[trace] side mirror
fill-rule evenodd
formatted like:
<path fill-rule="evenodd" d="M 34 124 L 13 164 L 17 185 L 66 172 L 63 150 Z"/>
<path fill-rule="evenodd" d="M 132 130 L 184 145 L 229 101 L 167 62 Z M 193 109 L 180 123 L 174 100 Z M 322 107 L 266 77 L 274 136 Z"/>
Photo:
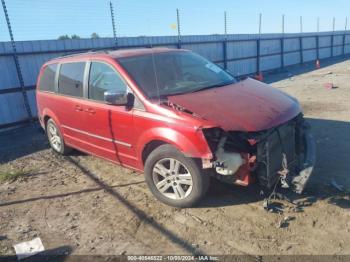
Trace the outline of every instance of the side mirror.
<path fill-rule="evenodd" d="M 134 100 L 134 96 L 132 93 L 122 92 L 119 91 L 115 92 L 106 91 L 105 93 L 104 91 L 104 99 L 105 103 L 112 105 L 124 105 L 128 107 L 132 107 Z"/>
<path fill-rule="evenodd" d="M 127 93 L 123 92 L 113 92 L 107 91 L 105 92 L 104 93 L 104 100 L 107 104 L 114 105 L 127 105 L 128 100 L 127 97 Z"/>

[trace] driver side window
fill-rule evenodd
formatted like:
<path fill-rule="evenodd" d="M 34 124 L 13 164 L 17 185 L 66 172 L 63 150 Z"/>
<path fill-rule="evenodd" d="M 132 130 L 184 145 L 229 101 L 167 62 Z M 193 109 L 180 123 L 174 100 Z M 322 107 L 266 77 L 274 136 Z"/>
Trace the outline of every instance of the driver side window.
<path fill-rule="evenodd" d="M 127 86 L 120 76 L 111 66 L 101 62 L 92 62 L 90 69 L 88 89 L 88 95 L 89 99 L 100 101 L 104 101 L 104 92 L 108 91 L 113 92 L 122 92 L 127 93 Z"/>

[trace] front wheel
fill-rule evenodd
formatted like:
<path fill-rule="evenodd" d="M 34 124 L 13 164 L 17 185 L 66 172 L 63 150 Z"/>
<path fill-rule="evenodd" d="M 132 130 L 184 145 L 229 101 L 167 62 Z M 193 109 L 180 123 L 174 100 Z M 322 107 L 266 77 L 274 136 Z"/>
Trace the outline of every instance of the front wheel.
<path fill-rule="evenodd" d="M 194 206 L 203 197 L 207 190 L 209 182 L 209 176 L 206 174 L 202 174 L 201 169 L 195 159 L 186 157 L 176 149 L 170 145 L 162 145 L 151 152 L 146 161 L 145 166 L 145 179 L 151 191 L 157 199 L 168 205 L 181 208 Z"/>

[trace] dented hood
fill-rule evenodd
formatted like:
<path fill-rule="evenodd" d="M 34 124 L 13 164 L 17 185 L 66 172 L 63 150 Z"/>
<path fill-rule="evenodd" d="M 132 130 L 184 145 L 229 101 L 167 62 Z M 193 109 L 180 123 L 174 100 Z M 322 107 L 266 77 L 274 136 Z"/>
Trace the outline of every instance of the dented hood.
<path fill-rule="evenodd" d="M 172 96 L 168 97 L 169 101 L 182 107 L 207 120 L 212 122 L 227 131 L 256 131 L 265 130 L 286 122 L 300 113 L 301 109 L 299 104 L 295 99 L 279 90 L 261 82 L 249 78 L 240 82 L 222 87 L 214 88 L 187 94 Z"/>

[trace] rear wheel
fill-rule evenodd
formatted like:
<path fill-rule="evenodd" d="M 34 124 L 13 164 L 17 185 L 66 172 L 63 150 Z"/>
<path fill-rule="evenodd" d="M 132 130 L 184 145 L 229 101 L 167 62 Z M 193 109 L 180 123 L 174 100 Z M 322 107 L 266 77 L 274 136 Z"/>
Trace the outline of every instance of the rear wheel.
<path fill-rule="evenodd" d="M 48 139 L 49 142 L 51 147 L 54 151 L 55 152 L 64 155 L 68 154 L 72 149 L 69 147 L 65 145 L 63 138 L 55 122 L 51 119 L 50 118 L 47 122 L 46 127 L 46 131 Z"/>
<path fill-rule="evenodd" d="M 177 207 L 191 207 L 198 203 L 201 198 L 203 197 L 207 190 L 209 182 L 209 176 L 206 174 L 202 174 L 201 169 L 195 159 L 185 157 L 183 154 L 173 147 L 169 145 L 162 145 L 155 149 L 148 157 L 145 164 L 145 179 L 151 191 L 155 196 L 159 200 L 166 204 Z"/>

